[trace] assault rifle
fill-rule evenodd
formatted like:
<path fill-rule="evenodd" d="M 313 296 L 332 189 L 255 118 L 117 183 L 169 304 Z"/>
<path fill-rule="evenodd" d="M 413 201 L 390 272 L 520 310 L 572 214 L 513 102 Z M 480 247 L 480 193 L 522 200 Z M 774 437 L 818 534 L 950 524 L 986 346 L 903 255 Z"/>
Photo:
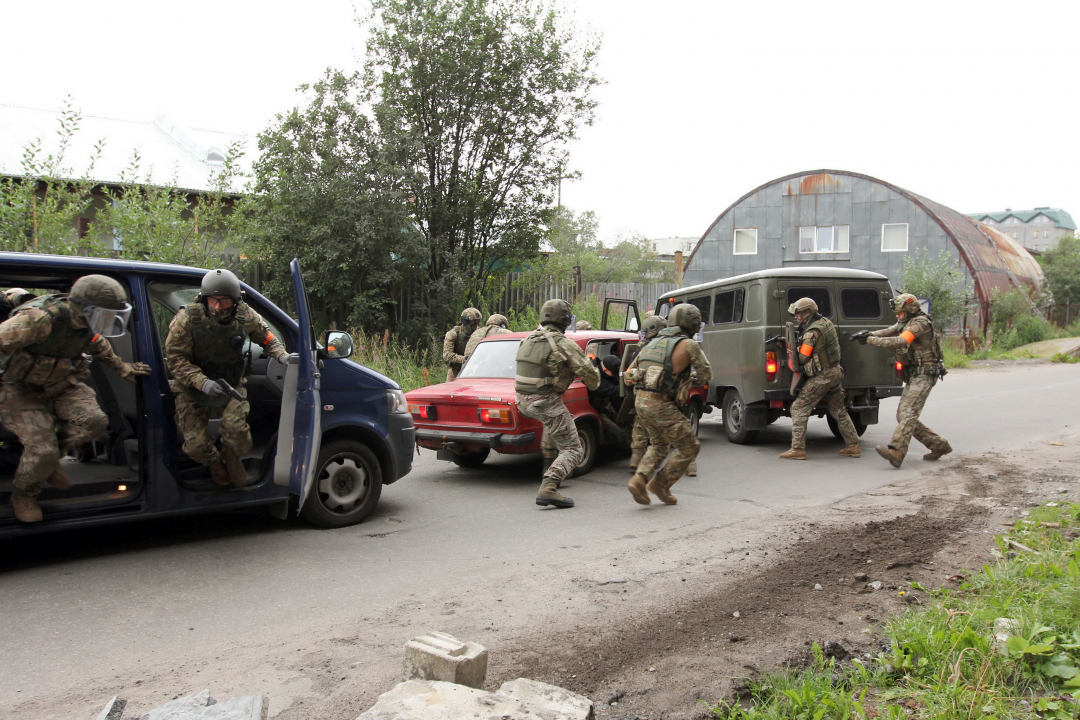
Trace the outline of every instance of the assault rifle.
<path fill-rule="evenodd" d="M 801 368 L 801 361 L 799 357 L 799 336 L 795 324 L 788 321 L 785 325 L 785 335 L 784 339 L 788 360 L 788 367 L 792 374 L 792 380 L 789 392 L 793 395 L 797 395 L 798 387 L 804 377 Z"/>

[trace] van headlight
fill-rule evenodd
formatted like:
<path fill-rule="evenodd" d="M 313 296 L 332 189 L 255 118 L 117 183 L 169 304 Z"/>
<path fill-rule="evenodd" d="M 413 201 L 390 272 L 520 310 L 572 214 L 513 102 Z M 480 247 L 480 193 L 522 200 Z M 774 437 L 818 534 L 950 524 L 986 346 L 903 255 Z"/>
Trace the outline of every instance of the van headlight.
<path fill-rule="evenodd" d="M 393 414 L 408 414 L 408 406 L 405 394 L 402 390 L 385 390 L 386 394 L 388 409 L 388 413 Z"/>

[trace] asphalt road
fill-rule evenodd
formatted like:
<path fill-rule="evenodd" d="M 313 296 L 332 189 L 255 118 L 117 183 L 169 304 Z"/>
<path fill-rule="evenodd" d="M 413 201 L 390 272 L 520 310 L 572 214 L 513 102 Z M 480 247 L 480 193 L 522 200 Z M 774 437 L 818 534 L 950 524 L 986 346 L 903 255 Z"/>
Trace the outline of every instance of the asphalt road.
<path fill-rule="evenodd" d="M 807 462 L 783 462 L 775 456 L 788 447 L 790 423 L 783 419 L 765 431 L 754 446 L 733 446 L 725 440 L 716 413 L 703 419 L 698 478 L 685 478 L 673 489 L 681 501 L 676 508 L 636 506 L 626 489 L 626 456 L 603 457 L 589 476 L 572 480 L 566 492 L 578 505 L 570 510 L 541 509 L 532 502 L 540 470 L 538 459 L 495 456 L 480 470 L 462 470 L 423 450 L 411 474 L 385 490 L 377 515 L 359 526 L 337 531 L 320 531 L 250 513 L 204 516 L 0 542 L 0 603 L 4 625 L 0 649 L 0 706 L 70 694 L 90 677 L 102 678 L 142 669 L 166 672 L 184 660 L 256 644 L 269 638 L 340 627 L 343 634 L 358 617 L 384 611 L 412 595 L 437 596 L 460 586 L 464 577 L 476 588 L 505 576 L 506 568 L 557 555 L 566 559 L 566 572 L 574 573 L 573 559 L 611 557 L 633 544 L 687 539 L 700 530 L 754 516 L 779 516 L 801 507 L 826 504 L 903 479 L 928 467 L 916 441 L 902 470 L 894 470 L 871 450 L 889 439 L 897 399 L 883 402 L 880 425 L 870 427 L 863 438 L 863 459 L 844 459 L 824 420 L 811 419 Z M 1046 364 L 954 372 L 934 390 L 922 419 L 962 453 L 977 453 L 1058 438 L 1079 422 L 1080 366 Z"/>

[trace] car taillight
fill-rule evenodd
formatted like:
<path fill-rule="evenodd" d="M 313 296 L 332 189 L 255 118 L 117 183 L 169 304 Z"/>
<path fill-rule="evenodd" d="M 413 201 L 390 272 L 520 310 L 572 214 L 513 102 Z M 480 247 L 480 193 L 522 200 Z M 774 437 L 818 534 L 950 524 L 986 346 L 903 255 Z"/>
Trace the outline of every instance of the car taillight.
<path fill-rule="evenodd" d="M 902 378 L 903 364 L 901 361 L 895 361 L 895 368 L 896 374 L 898 378 Z"/>
<path fill-rule="evenodd" d="M 410 403 L 408 407 L 411 414 L 425 420 L 438 420 L 436 406 L 432 405 L 423 405 L 414 403 Z"/>
<path fill-rule="evenodd" d="M 484 423 L 510 423 L 511 419 L 511 412 L 509 408 L 478 408 L 477 412 L 479 420 Z"/>
<path fill-rule="evenodd" d="M 778 370 L 778 365 L 776 353 L 772 351 L 768 351 L 766 354 L 766 362 L 765 366 L 767 378 L 768 381 L 774 381 Z"/>

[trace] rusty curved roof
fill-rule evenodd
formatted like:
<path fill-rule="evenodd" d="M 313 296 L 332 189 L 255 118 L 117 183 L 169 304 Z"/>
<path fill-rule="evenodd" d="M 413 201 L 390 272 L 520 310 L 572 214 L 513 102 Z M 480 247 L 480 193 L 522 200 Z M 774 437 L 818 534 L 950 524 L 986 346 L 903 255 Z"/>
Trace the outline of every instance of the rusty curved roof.
<path fill-rule="evenodd" d="M 831 176 L 839 175 L 863 179 L 882 185 L 898 193 L 921 208 L 944 230 L 948 238 L 953 241 L 975 282 L 976 295 L 983 300 L 989 300 L 995 289 L 1004 291 L 1014 287 L 1024 289 L 1040 286 L 1042 276 L 1037 263 L 1026 250 L 1001 233 L 948 207 L 889 183 L 867 175 L 847 171 L 823 169 L 796 173 L 766 182 L 744 195 L 722 212 L 703 234 L 687 261 L 688 269 L 705 238 L 721 218 L 742 202 L 766 187 L 800 178 L 800 185 L 812 194 L 817 186 L 825 187 L 836 183 Z"/>

